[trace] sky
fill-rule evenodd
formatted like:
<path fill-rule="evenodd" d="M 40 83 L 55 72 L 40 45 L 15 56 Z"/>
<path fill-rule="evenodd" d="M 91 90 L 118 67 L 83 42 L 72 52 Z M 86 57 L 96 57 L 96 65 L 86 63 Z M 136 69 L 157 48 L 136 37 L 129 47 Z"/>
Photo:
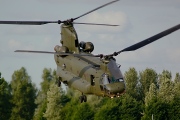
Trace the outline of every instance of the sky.
<path fill-rule="evenodd" d="M 117 2 L 96 11 L 76 20 L 75 22 L 89 22 L 98 23 L 117 24 L 121 26 L 115 27 L 79 25 L 74 25 L 75 28 L 78 35 L 79 41 L 92 42 L 95 48 L 92 54 L 110 54 L 116 51 L 119 51 L 129 46 L 152 36 L 178 24 L 180 24 L 180 0 L 151 0 L 147 1 L 143 0 L 121 0 Z M 54 45 L 60 45 L 60 25 L 56 24 L 49 24 L 41 26 L 13 25 L 4 25 L 0 24 L 0 71 L 5 80 L 11 81 L 11 77 L 14 71 L 20 69 L 21 67 L 25 67 L 33 83 L 35 83 L 38 87 L 42 80 L 41 76 L 44 68 L 56 69 L 56 66 L 53 55 L 45 54 L 14 53 L 14 51 L 19 49 L 28 50 L 35 50 L 54 51 Z M 54 21 L 59 20 L 64 20 L 77 17 L 85 13 L 110 1 L 111 0 L 43 0 L 18 0 L 14 1 L 10 0 L 0 0 L 0 20 L 39 20 L 43 21 L 50 20 Z M 116 57 L 117 63 L 121 64 L 121 69 L 123 73 L 131 67 L 135 67 L 138 72 L 150 68 L 154 69 L 157 73 L 161 73 L 164 70 L 170 70 L 173 76 L 178 72 L 180 73 L 180 30 L 179 30 L 155 42 L 135 51 L 122 53 Z"/>

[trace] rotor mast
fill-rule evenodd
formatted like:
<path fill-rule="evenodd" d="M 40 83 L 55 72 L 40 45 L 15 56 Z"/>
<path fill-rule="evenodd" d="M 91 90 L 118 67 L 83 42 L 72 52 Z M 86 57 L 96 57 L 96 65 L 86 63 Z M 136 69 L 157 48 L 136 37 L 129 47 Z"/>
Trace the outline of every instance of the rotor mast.
<path fill-rule="evenodd" d="M 60 43 L 63 44 L 61 45 L 67 47 L 68 48 L 70 52 L 74 53 L 78 53 L 80 52 L 79 45 L 78 36 L 73 26 L 73 24 L 65 25 L 67 24 L 62 24 L 61 27 L 61 31 L 60 35 L 61 33 L 61 38 Z"/>

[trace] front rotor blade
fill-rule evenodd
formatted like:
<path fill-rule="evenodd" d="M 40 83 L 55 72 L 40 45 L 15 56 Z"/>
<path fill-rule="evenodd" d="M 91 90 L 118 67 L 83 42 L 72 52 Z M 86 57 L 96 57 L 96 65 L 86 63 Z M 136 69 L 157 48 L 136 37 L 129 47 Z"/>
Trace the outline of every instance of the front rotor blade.
<path fill-rule="evenodd" d="M 125 51 L 133 51 L 140 48 L 153 42 L 167 35 L 172 33 L 173 32 L 174 32 L 179 29 L 180 29 L 180 24 L 177 25 L 162 32 L 151 37 L 144 40 L 133 45 L 122 50 L 116 53 L 118 54 Z"/>
<path fill-rule="evenodd" d="M 76 54 L 70 53 L 56 52 L 42 51 L 38 51 L 24 50 L 17 50 L 13 52 L 19 52 L 32 53 L 38 53 L 49 54 L 60 55 L 64 55 L 77 56 L 85 56 L 96 57 L 94 55 L 90 54 Z"/>
<path fill-rule="evenodd" d="M 75 20 L 86 15 L 99 9 L 106 6 L 118 1 L 120 0 L 115 0 L 113 1 L 112 1 L 103 5 L 96 8 L 90 11 L 79 16 L 75 18 L 72 19 Z"/>
<path fill-rule="evenodd" d="M 78 24 L 91 25 L 96 25 L 109 26 L 120 26 L 118 25 L 107 24 L 103 24 L 93 23 L 85 23 L 73 22 L 73 24 Z"/>
<path fill-rule="evenodd" d="M 57 21 L 0 21 L 0 24 L 13 24 L 26 25 L 42 25 L 50 23 L 56 23 L 60 24 L 62 22 L 59 20 Z"/>

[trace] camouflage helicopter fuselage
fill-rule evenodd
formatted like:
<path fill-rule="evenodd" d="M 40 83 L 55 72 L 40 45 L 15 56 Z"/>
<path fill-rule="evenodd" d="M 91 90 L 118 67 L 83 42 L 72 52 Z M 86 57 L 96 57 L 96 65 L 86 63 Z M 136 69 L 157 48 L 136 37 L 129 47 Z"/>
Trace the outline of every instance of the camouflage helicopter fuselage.
<path fill-rule="evenodd" d="M 125 91 L 125 87 L 124 80 L 118 65 L 113 63 L 115 63 L 115 59 L 114 58 L 108 59 L 102 59 L 97 57 L 87 56 L 92 54 L 90 53 L 94 48 L 93 44 L 89 42 L 85 43 L 86 42 L 83 42 L 85 47 L 81 48 L 82 47 L 81 43 L 79 43 L 77 34 L 72 24 L 68 25 L 62 24 L 61 27 L 61 40 L 62 46 L 55 46 L 55 48 L 54 48 L 56 52 L 73 53 L 81 55 L 82 56 L 64 55 L 54 55 L 54 58 L 56 62 L 57 66 L 57 75 L 60 79 L 60 81 L 73 88 L 76 89 L 85 94 L 94 94 L 100 96 L 105 96 L 114 97 L 118 96 L 124 92 Z M 116 68 L 112 70 L 112 67 Z M 116 74 L 114 77 L 114 73 Z"/>

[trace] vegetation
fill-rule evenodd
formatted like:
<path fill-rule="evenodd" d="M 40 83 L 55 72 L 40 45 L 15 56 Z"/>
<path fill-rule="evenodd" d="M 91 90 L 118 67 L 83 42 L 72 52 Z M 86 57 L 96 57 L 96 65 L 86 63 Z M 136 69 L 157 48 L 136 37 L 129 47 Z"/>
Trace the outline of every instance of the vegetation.
<path fill-rule="evenodd" d="M 6 120 L 10 118 L 12 106 L 10 102 L 11 98 L 12 100 L 11 96 L 12 96 L 10 92 L 10 88 L 8 83 L 6 82 L 4 78 L 1 78 L 1 72 L 0 74 L 0 119 L 2 120 Z"/>
<path fill-rule="evenodd" d="M 79 100 L 80 92 L 69 88 L 63 89 L 65 88 L 55 86 L 56 74 L 55 70 L 44 68 L 42 76 L 41 88 L 38 90 L 32 81 L 30 77 L 27 72 L 25 68 L 22 67 L 14 72 L 12 76 L 12 79 L 9 84 L 0 74 L 0 120 L 16 119 L 21 120 L 51 120 L 49 119 L 56 120 L 102 120 L 106 119 L 111 120 L 151 120 L 152 118 L 160 120 L 162 119 L 165 120 L 176 120 L 180 119 L 180 74 L 178 73 L 176 74 L 175 79 L 172 79 L 171 71 L 164 70 L 159 75 L 155 70 L 148 68 L 143 71 L 137 72 L 135 68 L 131 68 L 125 72 L 124 76 L 126 84 L 126 93 L 120 97 L 112 99 L 105 97 L 99 97 L 91 95 L 88 96 L 88 102 L 84 103 L 80 103 Z"/>
<path fill-rule="evenodd" d="M 12 79 L 10 84 L 11 90 L 12 99 L 10 101 L 12 105 L 11 114 L 10 119 L 15 120 L 15 119 L 22 120 L 31 120 L 34 113 L 34 109 L 36 108 L 35 102 L 36 94 L 37 89 L 36 91 L 35 85 L 32 84 L 30 77 L 27 73 L 25 68 L 22 67 L 21 69 L 14 72 L 12 76 Z"/>

